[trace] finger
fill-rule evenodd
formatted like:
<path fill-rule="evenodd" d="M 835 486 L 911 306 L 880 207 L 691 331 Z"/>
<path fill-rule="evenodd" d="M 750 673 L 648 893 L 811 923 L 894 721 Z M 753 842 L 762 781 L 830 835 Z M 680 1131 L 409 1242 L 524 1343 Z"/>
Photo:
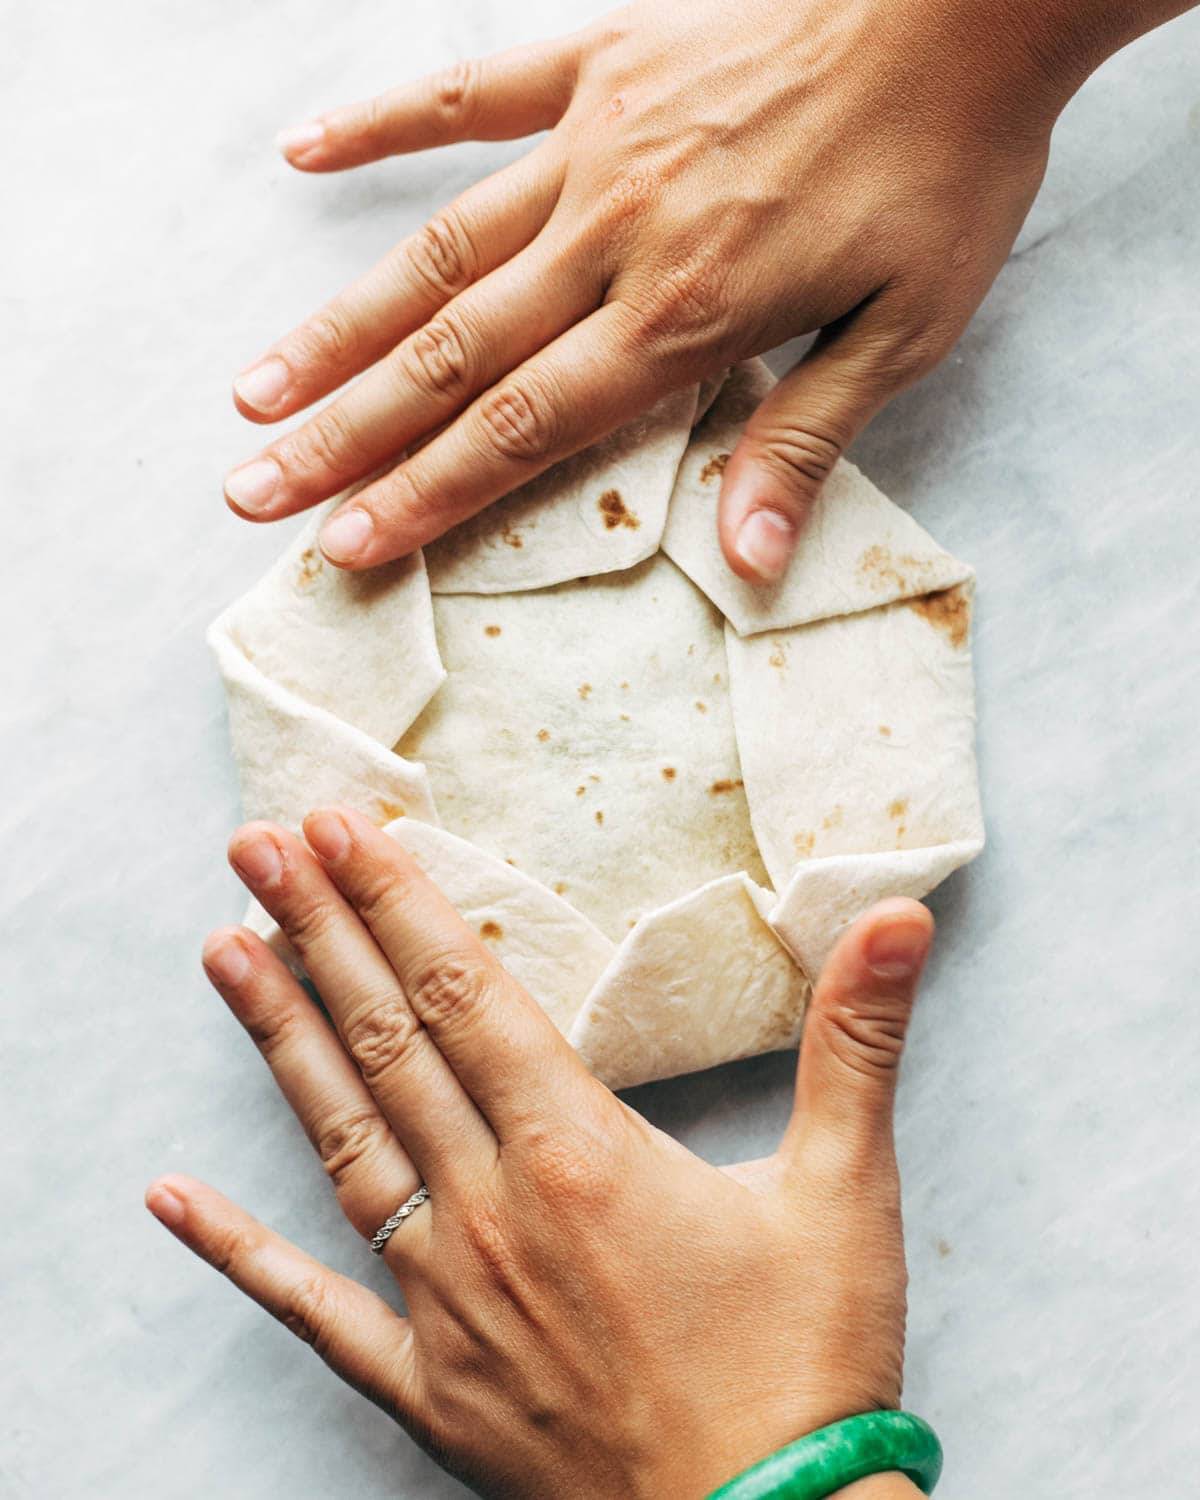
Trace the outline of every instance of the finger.
<path fill-rule="evenodd" d="M 292 942 L 325 1003 L 366 1084 L 432 1193 L 473 1179 L 495 1160 L 495 1138 L 413 1011 L 395 972 L 351 906 L 344 900 L 309 850 L 284 830 L 263 823 L 247 825 L 235 834 L 229 849 L 232 866 Z"/>
<path fill-rule="evenodd" d="M 277 144 L 290 164 L 305 171 L 343 170 L 396 154 L 414 152 L 459 141 L 513 139 L 553 127 L 566 110 L 574 85 L 580 42 L 572 36 L 549 42 L 516 48 L 488 58 L 456 62 L 444 70 L 365 101 L 330 111 L 280 134 Z"/>
<path fill-rule="evenodd" d="M 378 469 L 406 447 L 453 417 L 469 400 L 596 305 L 600 288 L 589 284 L 584 264 L 540 241 L 458 297 L 314 418 L 267 449 L 251 468 L 270 463 L 274 470 L 266 508 L 257 512 L 258 519 L 274 519 L 318 503 Z M 226 489 L 241 496 L 239 509 L 245 509 L 246 495 L 232 475 Z"/>
<path fill-rule="evenodd" d="M 211 1187 L 190 1178 L 172 1175 L 158 1179 L 146 1192 L 146 1206 L 172 1234 L 310 1346 L 334 1372 L 380 1406 L 402 1417 L 413 1410 L 416 1378 L 411 1327 L 379 1297 L 351 1279 L 334 1272 L 269 1229 Z"/>
<path fill-rule="evenodd" d="M 238 376 L 234 383 L 235 401 L 243 416 L 258 422 L 277 421 L 309 405 L 384 356 L 461 291 L 520 252 L 536 237 L 554 209 L 561 185 L 562 165 L 556 151 L 542 147 L 467 190 L 324 308 L 287 335 Z"/>
<path fill-rule="evenodd" d="M 336 883 L 363 917 L 400 979 L 411 1005 L 460 1081 L 503 1142 L 525 1124 L 595 1084 L 577 1056 L 544 1013 L 522 990 L 405 851 L 361 815 L 340 808 L 312 813 L 305 821 L 305 835 Z"/>
<path fill-rule="evenodd" d="M 805 522 L 827 478 L 853 438 L 882 406 L 929 366 L 922 360 L 923 344 L 905 337 L 895 302 L 882 295 L 824 332 L 806 356 L 776 385 L 752 415 L 724 470 L 718 524 L 721 547 L 732 571 L 748 581 L 775 582 L 786 572 Z"/>
<path fill-rule="evenodd" d="M 207 939 L 202 960 L 208 977 L 255 1043 L 321 1159 L 347 1217 L 360 1233 L 370 1237 L 395 1206 L 419 1187 L 419 1176 L 338 1038 L 282 961 L 255 934 L 237 928 L 217 930 Z"/>
<path fill-rule="evenodd" d="M 904 897 L 878 903 L 843 933 L 820 975 L 806 1016 L 798 1073 L 796 1113 L 788 1132 L 791 1146 L 815 1132 L 828 1137 L 847 1154 L 873 1156 L 891 1144 L 893 1099 L 898 1067 L 918 981 L 933 937 L 933 918 L 925 907 Z"/>
<path fill-rule="evenodd" d="M 687 377 L 667 375 L 640 348 L 622 309 L 610 302 L 574 326 L 479 397 L 447 429 L 387 475 L 362 489 L 326 522 L 320 540 L 325 556 L 336 565 L 356 569 L 376 566 L 415 549 L 561 460 L 642 413 L 674 385 L 683 384 Z"/>

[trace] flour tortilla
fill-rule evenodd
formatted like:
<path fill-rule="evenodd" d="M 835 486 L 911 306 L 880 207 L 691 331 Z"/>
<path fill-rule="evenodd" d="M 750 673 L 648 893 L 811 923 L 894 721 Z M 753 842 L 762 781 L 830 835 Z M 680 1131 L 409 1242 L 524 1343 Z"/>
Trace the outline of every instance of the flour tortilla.
<path fill-rule="evenodd" d="M 768 384 L 757 362 L 736 371 L 679 458 L 687 423 L 714 391 L 693 392 L 644 430 L 559 469 L 431 554 L 434 596 L 419 556 L 363 580 L 326 567 L 312 552 L 319 516 L 265 580 L 216 623 L 211 635 L 225 679 L 247 810 L 295 827 L 311 805 L 345 800 L 390 827 L 605 1080 L 618 1087 L 795 1043 L 812 980 L 842 928 L 880 895 L 922 894 L 981 848 L 969 648 L 970 573 L 849 467 L 836 470 L 813 530 L 784 583 L 761 598 L 732 579 L 715 549 L 716 457 L 736 443 L 740 423 Z M 610 489 L 643 525 L 596 528 L 591 513 Z M 666 517 L 663 550 L 647 547 Z M 501 535 L 517 523 L 521 548 Z"/>
<path fill-rule="evenodd" d="M 680 895 L 681 871 L 690 884 L 743 870 L 759 881 L 766 878 L 750 826 L 730 705 L 721 616 L 662 554 L 634 569 L 533 592 L 495 596 L 437 596 L 435 626 L 448 678 L 395 749 L 404 759 L 427 766 L 444 826 L 562 894 L 610 938 L 618 941 L 641 916 Z"/>
<path fill-rule="evenodd" d="M 691 387 L 665 395 L 648 413 L 468 519 L 425 549 L 433 593 L 467 592 L 489 594 L 541 588 L 590 575 L 628 569 L 657 553 L 678 468 L 697 410 L 698 388 Z"/>
<path fill-rule="evenodd" d="M 789 569 L 777 584 L 765 587 L 744 582 L 728 569 L 717 536 L 717 508 L 723 470 L 746 421 L 774 383 L 760 361 L 738 367 L 722 388 L 706 418 L 697 427 L 679 470 L 662 544 L 664 552 L 702 589 L 741 636 L 871 609 L 895 600 L 945 589 L 971 578 L 971 569 L 943 550 L 918 524 L 885 497 L 858 469 L 844 460 L 836 466 L 813 509 Z"/>

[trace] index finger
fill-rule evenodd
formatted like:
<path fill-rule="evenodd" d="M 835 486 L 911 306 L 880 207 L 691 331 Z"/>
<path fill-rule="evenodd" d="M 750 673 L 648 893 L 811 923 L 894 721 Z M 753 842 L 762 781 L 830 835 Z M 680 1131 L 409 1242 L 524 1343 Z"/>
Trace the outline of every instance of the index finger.
<path fill-rule="evenodd" d="M 461 1083 L 502 1142 L 557 1099 L 566 1109 L 568 1093 L 577 1099 L 580 1082 L 595 1083 L 576 1054 L 543 1011 L 510 976 L 405 850 L 361 815 L 341 808 L 311 813 L 303 825 L 307 840 L 339 889 L 360 914 L 393 967 L 411 1007 Z"/>

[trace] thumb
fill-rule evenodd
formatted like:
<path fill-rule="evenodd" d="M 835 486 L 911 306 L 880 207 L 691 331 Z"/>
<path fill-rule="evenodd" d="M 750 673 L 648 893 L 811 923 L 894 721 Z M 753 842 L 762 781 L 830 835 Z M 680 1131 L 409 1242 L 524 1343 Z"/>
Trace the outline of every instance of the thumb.
<path fill-rule="evenodd" d="M 881 1145 L 890 1145 L 895 1082 L 918 981 L 933 939 L 933 919 L 926 907 L 908 898 L 894 898 L 878 903 L 844 933 L 829 957 L 817 983 L 806 1018 L 799 1064 L 796 1107 L 786 1144 L 795 1146 L 801 1136 L 824 1135 L 850 1154 L 876 1156 Z"/>
<path fill-rule="evenodd" d="M 724 470 L 718 521 L 721 548 L 731 569 L 746 581 L 775 582 L 787 571 L 801 531 L 826 479 L 853 438 L 908 379 L 906 356 L 889 355 L 896 343 L 890 316 L 873 304 L 821 335 L 806 356 L 774 386 L 750 418 Z"/>

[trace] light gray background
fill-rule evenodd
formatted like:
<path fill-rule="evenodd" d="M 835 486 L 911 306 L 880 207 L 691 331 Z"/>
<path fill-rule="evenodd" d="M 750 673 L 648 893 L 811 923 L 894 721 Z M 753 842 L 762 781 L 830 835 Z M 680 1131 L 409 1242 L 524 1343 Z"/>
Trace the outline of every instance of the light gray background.
<path fill-rule="evenodd" d="M 220 503 L 221 474 L 255 445 L 227 399 L 233 371 L 513 147 L 467 147 L 325 180 L 291 175 L 270 147 L 276 127 L 455 58 L 576 24 L 598 5 L 460 3 L 42 4 L 2 6 L 3 233 L 0 237 L 0 411 L 6 561 L 0 586 L 3 753 L 3 1373 L 0 1394 L 0 1492 L 6 1497 L 408 1497 L 461 1495 L 390 1424 L 158 1229 L 141 1208 L 142 1185 L 160 1169 L 187 1169 L 217 1182 L 281 1230 L 348 1271 L 378 1272 L 336 1213 L 303 1139 L 195 961 L 204 930 L 242 909 L 222 851 L 238 811 L 219 686 L 201 632 L 280 550 L 284 532 L 239 524 Z M 1095 76 L 1061 121 L 1047 183 L 1014 256 L 955 355 L 925 386 L 895 404 L 856 447 L 857 461 L 946 545 L 977 564 L 981 769 L 992 842 L 982 859 L 936 895 L 942 938 L 912 1036 L 898 1113 L 912 1276 L 908 1403 L 935 1422 L 949 1453 L 945 1498 L 1110 1495 L 1175 1500 L 1194 1486 L 1200 1118 L 1198 1079 L 1196 784 L 1200 290 L 1200 13 L 1135 46 Z M 714 1160 L 764 1151 L 786 1119 L 792 1060 L 776 1057 L 638 1091 L 637 1104 Z"/>

